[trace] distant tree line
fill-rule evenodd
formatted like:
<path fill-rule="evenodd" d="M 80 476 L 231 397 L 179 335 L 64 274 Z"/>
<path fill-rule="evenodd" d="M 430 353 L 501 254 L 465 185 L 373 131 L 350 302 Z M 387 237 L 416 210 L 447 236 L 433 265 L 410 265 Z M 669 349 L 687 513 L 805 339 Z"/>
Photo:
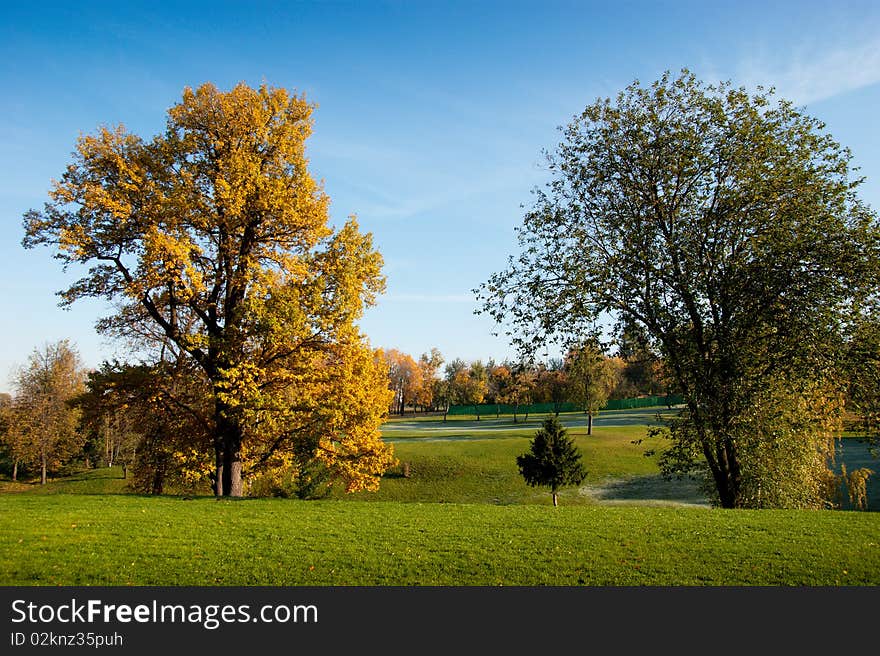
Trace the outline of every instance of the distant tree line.
<path fill-rule="evenodd" d="M 0 395 L 0 467 L 13 481 L 38 476 L 42 484 L 69 465 L 121 467 L 132 489 L 157 495 L 171 490 L 207 490 L 216 486 L 212 447 L 211 397 L 208 383 L 188 359 L 166 345 L 154 364 L 106 362 L 91 372 L 84 367 L 75 346 L 68 339 L 36 348 L 14 376 L 14 393 Z M 395 349 L 375 352 L 376 370 L 385 373 L 390 401 L 388 415 L 409 412 L 447 412 L 452 405 L 506 404 L 523 409 L 514 418 L 526 417 L 530 404 L 575 402 L 588 413 L 595 412 L 607 399 L 669 393 L 661 360 L 624 337 L 616 354 L 609 357 L 594 344 L 586 344 L 561 358 L 538 363 L 453 360 L 447 363 L 436 347 L 416 358 Z M 259 476 L 258 461 L 250 472 L 255 490 L 269 494 L 315 494 L 326 487 L 328 472 L 313 456 L 313 447 L 308 444 L 285 459 L 286 466 Z"/>
<path fill-rule="evenodd" d="M 135 490 L 147 493 L 162 493 L 171 484 L 177 489 L 194 488 L 197 483 L 209 480 L 210 462 L 198 454 L 198 444 L 207 442 L 207 431 L 186 403 L 197 404 L 198 393 L 190 386 L 188 398 L 183 389 L 189 379 L 164 364 L 154 366 L 105 363 L 99 370 L 89 371 L 84 367 L 76 348 L 68 339 L 34 349 L 26 363 L 14 375 L 14 394 L 4 394 L 0 402 L 0 465 L 14 482 L 38 476 L 41 484 L 71 465 L 83 467 L 121 467 Z"/>
<path fill-rule="evenodd" d="M 191 362 L 167 347 L 156 363 L 105 362 L 96 370 L 85 369 L 75 346 L 67 339 L 34 349 L 25 365 L 14 374 L 13 393 L 0 394 L 0 471 L 14 481 L 39 480 L 41 485 L 70 468 L 119 467 L 131 490 L 147 494 L 180 493 L 207 493 L 217 488 L 217 471 L 212 453 L 214 438 L 208 384 Z M 245 472 L 249 494 L 313 498 L 325 495 L 338 475 L 331 465 L 314 456 L 318 446 L 304 439 L 290 454 L 264 453 L 252 457 Z M 384 377 L 384 360 L 374 353 L 373 371 Z M 366 382 L 384 398 L 384 378 Z M 332 412 L 335 405 L 330 401 L 325 407 Z"/>
<path fill-rule="evenodd" d="M 531 404 L 552 403 L 557 411 L 565 403 L 575 403 L 591 416 L 603 406 L 607 400 L 674 393 L 674 389 L 661 359 L 625 329 L 620 329 L 615 354 L 610 356 L 597 340 L 587 340 L 571 349 L 562 358 L 551 358 L 544 362 L 506 360 L 498 363 L 492 359 L 467 362 L 459 358 L 447 362 L 437 348 L 422 354 L 417 359 L 396 349 L 385 350 L 383 354 L 388 370 L 388 385 L 394 396 L 388 413 L 402 415 L 406 412 L 447 412 L 452 405 L 472 405 L 476 406 L 498 404 L 514 406 L 517 421 L 520 406 L 525 411 Z"/>

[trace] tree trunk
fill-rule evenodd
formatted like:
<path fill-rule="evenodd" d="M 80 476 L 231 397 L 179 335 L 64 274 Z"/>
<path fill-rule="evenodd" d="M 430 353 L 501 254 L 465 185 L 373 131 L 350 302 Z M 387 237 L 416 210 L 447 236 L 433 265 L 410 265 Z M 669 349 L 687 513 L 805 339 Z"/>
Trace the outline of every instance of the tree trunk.
<path fill-rule="evenodd" d="M 219 497 L 223 495 L 223 473 L 224 469 L 223 464 L 223 450 L 222 445 L 219 440 L 215 438 L 215 467 L 214 488 L 215 496 Z"/>
<path fill-rule="evenodd" d="M 110 431 L 110 423 L 109 416 L 105 416 L 104 421 L 105 455 L 108 467 L 113 467 L 113 454 Z"/>
<path fill-rule="evenodd" d="M 722 508 L 729 509 L 740 507 L 739 492 L 738 487 L 732 474 L 728 471 L 721 471 L 722 478 L 720 482 L 716 478 L 716 484 L 719 494 L 719 501 Z"/>
<path fill-rule="evenodd" d="M 587 431 L 587 435 L 592 435 L 592 431 L 593 417 L 592 411 L 591 410 L 588 414 Z"/>
<path fill-rule="evenodd" d="M 718 487 L 720 507 L 727 509 L 732 509 L 737 507 L 736 493 L 728 483 L 726 480 L 716 486 Z"/>
<path fill-rule="evenodd" d="M 242 470 L 241 453 L 240 443 L 237 445 L 232 444 L 224 452 L 224 491 L 224 496 L 239 497 L 243 497 L 243 487 L 241 474 Z"/>
<path fill-rule="evenodd" d="M 735 444 L 730 438 L 725 440 L 726 463 L 729 473 L 729 485 L 733 502 L 733 507 L 741 507 L 742 475 L 738 455 Z"/>
<path fill-rule="evenodd" d="M 241 474 L 242 470 L 241 453 L 242 437 L 240 425 L 224 416 L 217 424 L 223 446 L 222 457 L 222 464 L 219 479 L 222 483 L 221 496 L 241 497 L 243 491 Z"/>
<path fill-rule="evenodd" d="M 12 481 L 14 482 L 17 481 L 18 459 L 16 458 L 13 463 Z"/>
<path fill-rule="evenodd" d="M 739 506 L 739 494 L 740 482 L 739 469 L 735 453 L 729 452 L 719 445 L 713 453 L 712 445 L 707 436 L 703 435 L 701 439 L 704 456 L 709 465 L 718 495 L 720 507 L 727 509 L 732 509 Z"/>
<path fill-rule="evenodd" d="M 44 451 L 41 455 L 41 485 L 47 484 L 47 459 Z"/>
<path fill-rule="evenodd" d="M 152 484 L 152 495 L 161 495 L 163 491 L 164 487 L 164 474 L 161 467 L 156 469 L 154 473 Z"/>
<path fill-rule="evenodd" d="M 552 493 L 553 506 L 556 507 L 558 506 L 558 496 L 557 491 L 553 490 Z"/>

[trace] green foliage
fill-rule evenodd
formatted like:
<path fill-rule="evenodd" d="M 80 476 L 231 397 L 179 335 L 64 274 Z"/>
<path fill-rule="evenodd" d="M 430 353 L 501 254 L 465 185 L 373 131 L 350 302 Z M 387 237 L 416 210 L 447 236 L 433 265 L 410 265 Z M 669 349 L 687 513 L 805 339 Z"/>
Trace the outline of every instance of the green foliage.
<path fill-rule="evenodd" d="M 850 153 L 825 132 L 823 124 L 762 89 L 753 94 L 726 83 L 708 86 L 686 71 L 676 78 L 666 74 L 647 88 L 634 82 L 616 97 L 591 103 L 565 128 L 562 142 L 548 158 L 553 179 L 538 195 L 518 232 L 521 252 L 477 290 L 483 308 L 526 354 L 549 341 L 568 344 L 591 332 L 598 318 L 606 314 L 646 335 L 648 349 L 662 356 L 673 384 L 688 404 L 690 429 L 672 438 L 687 437 L 677 456 L 695 451 L 708 469 L 720 503 L 724 507 L 764 506 L 767 496 L 756 492 L 763 467 L 772 488 L 784 477 L 785 463 L 769 453 L 795 453 L 791 466 L 797 470 L 824 438 L 824 427 L 810 437 L 806 453 L 783 441 L 800 440 L 806 430 L 789 407 L 774 417 L 762 395 L 770 387 L 776 403 L 799 403 L 796 395 L 780 394 L 779 388 L 799 389 L 819 379 L 822 398 L 834 401 L 843 389 L 840 356 L 856 300 L 869 298 L 880 285 L 880 232 L 876 214 L 855 196 L 860 181 L 851 177 Z M 775 496 L 779 503 L 799 505 L 814 497 L 813 488 Z M 797 471 L 793 478 L 812 486 L 816 476 Z M 760 405 L 760 419 L 750 415 Z"/>
<path fill-rule="evenodd" d="M 571 350 L 566 362 L 568 393 L 568 398 L 586 412 L 590 417 L 589 431 L 591 433 L 593 415 L 599 412 L 606 404 L 616 381 L 614 368 L 612 363 L 603 353 L 596 342 L 591 341 Z"/>
<path fill-rule="evenodd" d="M 835 437 L 839 434 L 839 406 L 832 391 L 825 389 L 816 381 L 801 384 L 801 389 L 794 390 L 783 380 L 768 380 L 765 389 L 754 396 L 751 411 L 730 429 L 731 439 L 735 440 L 739 457 L 733 472 L 740 494 L 738 506 L 756 508 L 826 508 L 836 506 L 835 493 L 838 481 L 830 468 L 834 458 Z M 719 486 L 702 452 L 702 441 L 699 428 L 693 420 L 689 410 L 685 409 L 666 426 L 652 427 L 650 435 L 671 438 L 671 446 L 660 455 L 659 464 L 661 471 L 667 478 L 689 476 L 702 482 L 704 491 L 714 504 L 721 505 Z"/>
<path fill-rule="evenodd" d="M 313 460 L 291 468 L 257 475 L 249 486 L 248 496 L 257 497 L 295 498 L 302 500 L 314 500 L 326 498 L 331 494 L 332 490 L 329 471 L 321 462 Z"/>
<path fill-rule="evenodd" d="M 296 498 L 302 500 L 314 500 L 328 497 L 332 491 L 332 476 L 327 466 L 315 456 L 318 449 L 318 444 L 305 442 L 299 445 L 285 467 L 278 467 L 257 475 L 249 486 L 248 496 L 263 497 Z"/>
<path fill-rule="evenodd" d="M 105 462 L 114 462 L 130 468 L 132 489 L 141 493 L 160 494 L 173 490 L 208 493 L 212 487 L 213 463 L 209 455 L 212 449 L 211 437 L 212 413 L 206 381 L 190 360 L 180 357 L 173 362 L 162 361 L 154 365 L 118 363 L 103 363 L 100 369 L 89 374 L 85 392 L 77 398 L 76 404 L 83 412 L 83 428 L 102 442 Z"/>
<path fill-rule="evenodd" d="M 520 472 L 527 484 L 531 486 L 545 486 L 551 489 L 554 506 L 557 505 L 557 492 L 561 487 L 580 484 L 588 474 L 581 461 L 581 455 L 573 441 L 567 435 L 565 429 L 556 417 L 549 417 L 544 420 L 542 427 L 536 433 L 529 446 L 529 452 L 519 455 L 516 460 Z"/>

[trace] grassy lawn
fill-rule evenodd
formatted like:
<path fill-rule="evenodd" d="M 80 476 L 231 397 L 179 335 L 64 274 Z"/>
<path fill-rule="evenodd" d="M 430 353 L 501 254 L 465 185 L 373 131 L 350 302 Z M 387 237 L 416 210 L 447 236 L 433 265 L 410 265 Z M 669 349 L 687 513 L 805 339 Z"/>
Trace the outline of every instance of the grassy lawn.
<path fill-rule="evenodd" d="M 531 488 L 525 484 L 516 467 L 516 456 L 526 451 L 536 428 L 503 428 L 468 438 L 465 428 L 424 437 L 404 438 L 391 438 L 398 459 L 409 464 L 410 478 L 402 477 L 402 465 L 385 475 L 378 492 L 350 495 L 358 500 L 514 504 L 550 504 L 552 499 L 546 488 Z M 605 483 L 635 476 L 657 476 L 656 458 L 644 457 L 645 446 L 631 443 L 645 436 L 646 426 L 594 427 L 593 435 L 587 436 L 585 427 L 570 428 L 569 432 L 582 452 L 588 475 L 585 489 L 563 489 L 560 502 L 566 505 L 595 503 L 596 499 L 590 492 Z"/>
<path fill-rule="evenodd" d="M 401 466 L 385 474 L 378 492 L 343 495 L 320 501 L 151 497 L 130 494 L 119 468 L 75 472 L 44 485 L 0 482 L 0 585 L 563 585 L 672 586 L 731 585 L 818 586 L 880 585 L 880 512 L 814 511 L 725 511 L 709 508 L 694 484 L 664 481 L 658 475 L 656 457 L 645 457 L 643 439 L 652 414 L 641 411 L 603 412 L 588 437 L 582 415 L 562 416 L 583 454 L 589 474 L 582 488 L 563 490 L 560 508 L 552 508 L 548 491 L 527 487 L 516 469 L 515 456 L 525 451 L 541 417 L 514 426 L 511 419 L 405 419 L 388 422 L 383 431 L 411 475 L 403 477 Z M 866 444 L 852 438 L 843 441 L 841 454 L 851 469 L 864 465 L 880 471 Z M 869 480 L 869 508 L 880 509 L 880 486 Z"/>
<path fill-rule="evenodd" d="M 38 481 L 20 482 L 13 482 L 9 480 L 0 480 L 0 493 L 24 493 L 40 495 L 69 494 L 126 494 L 132 492 L 128 487 L 128 481 L 124 479 L 121 467 L 84 470 L 76 470 L 69 472 L 63 472 L 61 476 L 49 479 L 46 485 L 39 485 Z"/>
<path fill-rule="evenodd" d="M 727 511 L 683 508 L 496 506 L 481 504 L 416 504 L 252 499 L 237 501 L 92 495 L 4 495 L 0 500 L 0 582 L 5 585 L 676 585 L 880 585 L 880 513 L 795 511 Z"/>
<path fill-rule="evenodd" d="M 477 437 L 488 438 L 497 434 L 506 436 L 523 435 L 531 436 L 540 426 L 546 415 L 530 414 L 527 419 L 522 413 L 515 424 L 511 415 L 501 415 L 500 419 L 493 415 L 485 415 L 478 421 L 475 416 L 451 416 L 445 421 L 439 415 L 409 415 L 392 417 L 382 427 L 383 436 L 393 441 L 403 438 L 419 438 L 426 439 L 442 437 L 473 438 Z M 658 422 L 658 415 L 662 417 L 670 412 L 666 407 L 623 410 L 603 411 L 594 416 L 594 427 L 627 426 L 646 426 Z M 561 413 L 557 418 L 568 428 L 585 428 L 587 420 L 583 412 Z"/>

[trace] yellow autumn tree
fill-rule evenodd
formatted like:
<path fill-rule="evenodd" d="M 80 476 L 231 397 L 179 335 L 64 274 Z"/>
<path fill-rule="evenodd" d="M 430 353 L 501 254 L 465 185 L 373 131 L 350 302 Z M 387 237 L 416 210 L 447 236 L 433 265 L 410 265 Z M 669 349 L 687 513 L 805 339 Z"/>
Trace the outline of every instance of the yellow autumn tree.
<path fill-rule="evenodd" d="M 40 484 L 47 484 L 49 471 L 63 465 L 83 446 L 84 437 L 78 430 L 80 412 L 70 402 L 82 391 L 85 374 L 78 352 L 68 340 L 62 340 L 33 349 L 26 365 L 21 368 L 14 377 L 16 394 L 7 417 L 6 445 L 13 457 L 15 470 L 19 461 L 40 467 Z"/>
<path fill-rule="evenodd" d="M 307 451 L 324 462 L 349 490 L 376 488 L 380 473 L 393 463 L 391 448 L 380 440 L 379 425 L 390 400 L 382 365 L 355 324 L 384 287 L 381 257 L 353 217 L 336 231 L 329 224 L 329 198 L 308 171 L 305 143 L 312 130 L 312 107 L 304 97 L 264 85 L 257 90 L 242 83 L 225 93 L 210 84 L 184 91 L 182 101 L 169 109 L 164 133 L 146 141 L 118 126 L 79 138 L 71 165 L 54 185 L 44 210 L 26 212 L 24 246 L 49 245 L 63 263 L 87 266 L 87 274 L 61 293 L 64 305 L 89 296 L 114 300 L 119 312 L 98 322 L 100 331 L 143 338 L 143 323 L 155 325 L 158 338 L 175 346 L 196 364 L 208 382 L 217 495 L 241 496 L 243 474 Z"/>
<path fill-rule="evenodd" d="M 433 408 L 435 404 L 435 391 L 439 381 L 437 373 L 440 367 L 445 362 L 440 350 L 433 346 L 430 351 L 422 354 L 419 358 L 418 365 L 420 372 L 420 381 L 415 393 L 415 403 L 419 405 L 422 409 L 426 411 Z"/>
<path fill-rule="evenodd" d="M 411 356 L 393 348 L 384 351 L 384 357 L 388 370 L 388 385 L 393 394 L 392 401 L 392 411 L 403 416 L 406 405 L 413 405 L 417 402 L 419 389 L 422 385 L 422 370 L 419 365 Z"/>

